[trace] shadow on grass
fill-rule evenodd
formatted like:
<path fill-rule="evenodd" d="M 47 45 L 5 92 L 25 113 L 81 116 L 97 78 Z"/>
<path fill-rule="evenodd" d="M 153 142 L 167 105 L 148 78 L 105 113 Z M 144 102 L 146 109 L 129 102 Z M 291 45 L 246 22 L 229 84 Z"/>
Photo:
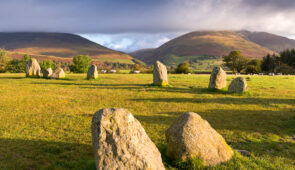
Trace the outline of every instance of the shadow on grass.
<path fill-rule="evenodd" d="M 209 110 L 205 112 L 198 112 L 199 115 L 210 123 L 212 127 L 218 130 L 225 130 L 245 132 L 266 134 L 272 135 L 284 136 L 285 135 L 295 135 L 295 113 L 289 110 L 283 111 L 255 110 L 257 111 L 241 110 Z M 177 118 L 179 116 L 185 112 L 164 112 L 162 113 L 168 116 L 154 115 L 156 116 L 150 115 L 136 115 L 135 117 L 141 122 L 149 124 L 154 124 L 165 125 L 169 127 Z"/>
<path fill-rule="evenodd" d="M 45 82 L 39 83 L 41 82 L 35 82 L 31 84 L 33 84 L 48 85 L 46 84 L 61 85 L 69 85 L 80 86 L 80 88 L 97 89 L 127 89 L 132 90 L 141 88 L 147 88 L 145 89 L 149 91 L 160 92 L 179 93 L 184 93 L 203 94 L 228 94 L 226 90 L 226 89 L 219 90 L 204 88 L 186 87 L 182 87 L 166 86 L 168 87 L 155 86 L 151 84 L 96 84 L 95 81 L 91 81 L 94 83 L 80 83 L 54 82 Z"/>
<path fill-rule="evenodd" d="M 27 77 L 0 77 L 1 80 L 10 79 L 25 79 Z"/>
<path fill-rule="evenodd" d="M 253 98 L 249 97 L 245 98 L 239 98 L 231 96 L 227 96 L 229 97 L 217 98 L 149 98 L 141 99 L 143 98 L 137 99 L 132 99 L 132 101 L 139 101 L 146 102 L 144 101 L 157 102 L 165 102 L 184 103 L 210 103 L 229 104 L 244 104 L 242 105 L 249 104 L 265 105 L 280 104 L 287 104 L 294 105 L 295 103 L 295 99 L 286 99 L 266 98 Z"/>
<path fill-rule="evenodd" d="M 95 170 L 95 165 L 94 158 L 91 145 L 73 143 L 57 142 L 51 142 L 39 140 L 8 139 L 0 138 L 0 152 L 1 150 L 0 159 L 0 169 L 86 169 L 91 169 Z"/>

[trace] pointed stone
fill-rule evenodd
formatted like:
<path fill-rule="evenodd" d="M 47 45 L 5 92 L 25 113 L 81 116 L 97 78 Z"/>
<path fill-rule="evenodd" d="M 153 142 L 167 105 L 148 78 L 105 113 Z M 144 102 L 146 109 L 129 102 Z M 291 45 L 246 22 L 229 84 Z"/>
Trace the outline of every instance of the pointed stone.
<path fill-rule="evenodd" d="M 97 66 L 93 64 L 89 67 L 87 74 L 87 79 L 97 79 L 98 77 L 98 75 Z"/>
<path fill-rule="evenodd" d="M 120 108 L 111 108 L 109 109 L 102 109 L 95 113 L 92 119 L 92 139 L 93 149 L 95 156 L 96 168 L 99 170 L 105 169 L 120 170 L 138 169 L 149 170 L 165 170 L 164 166 L 162 162 L 161 155 L 159 151 L 155 145 L 150 139 L 147 135 L 144 129 L 139 122 L 128 110 Z"/>
<path fill-rule="evenodd" d="M 231 93 L 241 93 L 247 91 L 248 91 L 247 80 L 246 82 L 245 78 L 241 77 L 237 77 L 239 78 L 234 79 L 231 83 L 228 88 L 228 92 Z"/>
<path fill-rule="evenodd" d="M 41 77 L 41 70 L 40 66 L 38 62 L 35 58 L 31 58 L 31 59 L 27 61 L 26 66 L 26 76 L 29 77 Z"/>
<path fill-rule="evenodd" d="M 179 160 L 188 161 L 186 160 L 197 158 L 201 160 L 205 166 L 213 166 L 221 163 L 230 160 L 233 155 L 233 151 L 227 144 L 221 135 L 213 129 L 207 121 L 202 119 L 198 114 L 192 112 L 188 112 L 181 115 L 170 127 L 165 133 L 167 141 L 167 146 L 166 155 L 170 158 L 174 160 Z"/>
<path fill-rule="evenodd" d="M 213 89 L 221 89 L 226 87 L 226 74 L 224 70 L 220 67 L 214 67 L 210 77 L 210 80 L 208 88 Z"/>
<path fill-rule="evenodd" d="M 51 79 L 58 79 L 65 78 L 65 73 L 63 69 L 61 68 L 57 68 L 54 72 L 51 77 Z"/>
<path fill-rule="evenodd" d="M 50 78 L 52 76 L 53 72 L 52 68 L 49 68 L 45 69 L 41 72 L 43 72 L 43 77 L 46 78 Z"/>
<path fill-rule="evenodd" d="M 167 69 L 166 66 L 159 61 L 156 61 L 155 65 L 154 63 L 153 76 L 153 84 L 156 85 L 160 86 L 164 86 L 168 85 Z"/>

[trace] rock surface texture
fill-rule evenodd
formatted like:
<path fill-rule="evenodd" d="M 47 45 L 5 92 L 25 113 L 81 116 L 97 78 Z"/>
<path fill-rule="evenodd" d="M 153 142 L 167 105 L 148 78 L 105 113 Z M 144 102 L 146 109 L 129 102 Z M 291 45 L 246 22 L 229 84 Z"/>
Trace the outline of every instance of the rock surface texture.
<path fill-rule="evenodd" d="M 52 76 L 53 72 L 52 68 L 48 68 L 48 69 L 43 70 L 43 77 L 46 78 L 50 78 Z"/>
<path fill-rule="evenodd" d="M 192 112 L 188 112 L 181 115 L 171 126 L 165 133 L 167 142 L 167 148 L 166 155 L 170 158 L 176 160 L 181 160 L 185 161 L 189 159 L 198 158 L 203 162 L 205 166 L 213 166 L 226 161 L 230 160 L 233 155 L 233 151 L 227 144 L 221 135 L 216 132 L 210 125 L 207 121 L 202 119 L 198 114 Z"/>
<path fill-rule="evenodd" d="M 228 88 L 228 92 L 231 93 L 241 93 L 249 90 L 248 89 L 247 83 L 245 79 L 246 78 L 241 77 L 237 77 L 239 78 L 234 79 L 231 83 Z"/>
<path fill-rule="evenodd" d="M 38 62 L 35 58 L 31 58 L 31 59 L 27 61 L 26 66 L 26 76 L 29 77 L 41 77 L 41 70 L 40 66 Z"/>
<path fill-rule="evenodd" d="M 134 118 L 132 114 L 128 110 L 120 108 L 113 108 L 109 109 L 103 109 L 96 112 L 93 116 L 91 130 L 92 128 L 92 139 L 93 149 L 95 156 L 96 168 L 99 170 L 103 169 L 110 170 L 108 169 L 115 170 L 119 169 L 121 170 L 138 169 L 161 170 L 165 170 L 164 166 L 162 162 L 161 155 L 154 143 L 150 139 L 147 135 L 145 131 L 138 120 Z"/>
<path fill-rule="evenodd" d="M 209 87 L 207 88 L 214 89 L 221 89 L 225 87 L 226 87 L 226 74 L 224 70 L 220 67 L 214 67 L 210 77 Z"/>
<path fill-rule="evenodd" d="M 156 85 L 163 86 L 168 85 L 167 69 L 166 66 L 159 61 L 156 61 L 155 65 L 154 63 L 153 76 L 153 84 Z"/>
<path fill-rule="evenodd" d="M 97 79 L 98 77 L 98 75 L 97 66 L 93 64 L 89 67 L 87 74 L 87 79 Z"/>
<path fill-rule="evenodd" d="M 63 69 L 61 68 L 57 68 L 54 72 L 51 77 L 51 79 L 56 79 L 65 78 L 65 73 Z"/>

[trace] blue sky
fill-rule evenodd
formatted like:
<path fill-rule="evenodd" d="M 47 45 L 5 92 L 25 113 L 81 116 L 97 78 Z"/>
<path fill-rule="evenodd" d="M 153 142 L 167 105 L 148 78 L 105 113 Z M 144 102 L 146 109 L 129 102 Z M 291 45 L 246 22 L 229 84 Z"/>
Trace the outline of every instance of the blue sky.
<path fill-rule="evenodd" d="M 127 52 L 143 48 L 149 48 L 156 47 L 169 40 L 181 34 L 197 30 L 239 30 L 244 29 L 252 31 L 265 31 L 293 38 L 295 37 L 295 0 L 1 0 L 0 13 L 0 31 L 31 31 L 76 33 L 108 47 Z"/>

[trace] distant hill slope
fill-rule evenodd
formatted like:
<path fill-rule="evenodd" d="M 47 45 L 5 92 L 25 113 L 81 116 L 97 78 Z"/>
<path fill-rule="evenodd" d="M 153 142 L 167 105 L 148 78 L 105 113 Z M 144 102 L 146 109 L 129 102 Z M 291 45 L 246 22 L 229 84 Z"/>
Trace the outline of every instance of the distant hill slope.
<path fill-rule="evenodd" d="M 254 58 L 261 58 L 268 53 L 274 53 L 286 48 L 295 48 L 295 41 L 288 39 L 284 37 L 278 36 L 272 34 L 255 32 L 243 31 L 196 31 L 181 36 L 171 40 L 157 48 L 153 50 L 149 50 L 137 51 L 134 53 L 130 53 L 130 55 L 149 64 L 151 64 L 158 60 L 165 62 L 169 65 L 169 57 L 173 56 L 175 59 L 175 56 L 183 57 L 194 56 L 220 56 L 227 55 L 230 51 L 235 50 L 240 50 L 246 56 Z"/>
<path fill-rule="evenodd" d="M 124 63 L 133 64 L 133 58 L 127 54 L 109 49 L 105 47 L 88 40 L 78 35 L 65 33 L 48 33 L 26 32 L 6 33 L 2 32 L 0 35 L 0 47 L 8 50 L 13 57 L 18 58 L 24 54 L 29 54 L 33 56 L 39 57 L 41 60 L 49 58 L 53 59 L 57 59 L 65 61 L 71 61 L 71 58 L 77 55 L 83 54 L 84 55 L 89 55 L 94 61 L 99 62 L 117 62 Z"/>
<path fill-rule="evenodd" d="M 289 48 L 289 49 L 294 48 L 295 48 L 295 40 L 289 39 L 285 37 L 272 34 L 265 32 L 259 32 L 241 31 L 236 32 L 238 33 L 246 39 L 256 43 L 260 45 L 268 48 L 276 52 L 279 52 Z"/>

